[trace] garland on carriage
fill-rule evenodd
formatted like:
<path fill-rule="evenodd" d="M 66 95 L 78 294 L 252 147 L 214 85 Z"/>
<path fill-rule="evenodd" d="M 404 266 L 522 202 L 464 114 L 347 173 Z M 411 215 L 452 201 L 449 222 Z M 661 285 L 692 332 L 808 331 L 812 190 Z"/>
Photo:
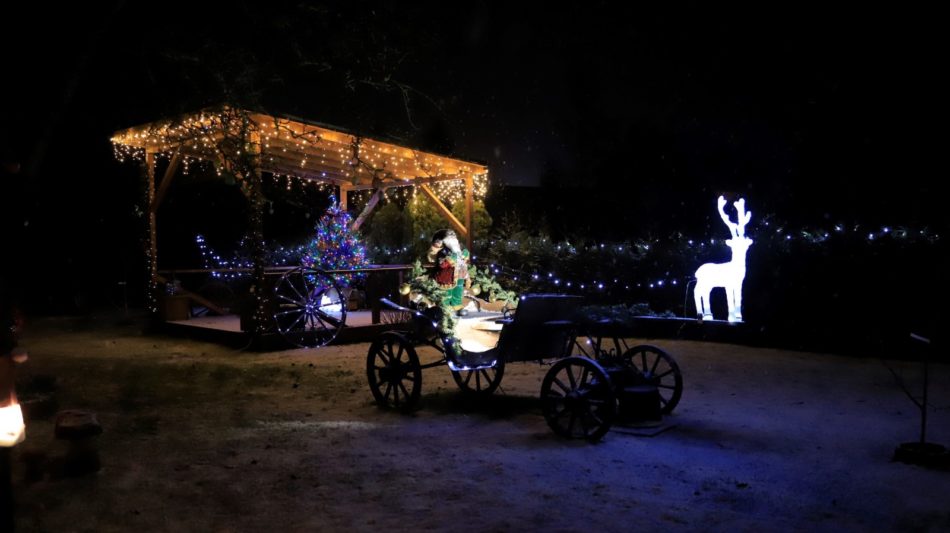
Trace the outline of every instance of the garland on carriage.
<path fill-rule="evenodd" d="M 408 295 L 414 304 L 425 309 L 435 309 L 438 316 L 439 326 L 443 333 L 455 332 L 458 316 L 464 316 L 471 310 L 477 310 L 487 307 L 497 311 L 515 308 L 518 300 L 515 292 L 504 290 L 488 269 L 479 269 L 470 263 L 470 253 L 459 245 L 456 234 L 451 230 L 440 230 L 433 236 L 432 245 L 426 256 L 426 265 L 420 259 L 414 263 L 409 282 L 400 286 L 400 293 Z M 464 299 L 466 292 L 470 302 L 466 305 Z"/>

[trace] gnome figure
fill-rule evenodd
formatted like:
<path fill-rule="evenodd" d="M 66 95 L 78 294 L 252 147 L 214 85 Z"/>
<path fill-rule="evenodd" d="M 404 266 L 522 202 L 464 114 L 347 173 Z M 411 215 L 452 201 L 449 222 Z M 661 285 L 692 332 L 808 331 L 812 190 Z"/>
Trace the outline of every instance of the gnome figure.
<path fill-rule="evenodd" d="M 469 252 L 461 247 L 455 232 L 449 228 L 437 231 L 433 236 L 432 244 L 427 254 L 427 260 L 434 265 L 432 277 L 447 292 L 445 303 L 451 309 L 457 311 L 460 316 L 464 316 L 466 312 L 463 308 L 463 292 L 469 287 L 471 282 L 468 271 Z"/>

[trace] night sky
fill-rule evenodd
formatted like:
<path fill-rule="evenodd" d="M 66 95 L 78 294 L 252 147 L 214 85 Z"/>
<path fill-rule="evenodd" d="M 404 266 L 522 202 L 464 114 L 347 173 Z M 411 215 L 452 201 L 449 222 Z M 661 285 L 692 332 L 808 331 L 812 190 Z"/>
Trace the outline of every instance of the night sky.
<path fill-rule="evenodd" d="M 568 6 L 475 2 L 425 4 L 304 3 L 138 4 L 119 2 L 92 6 L 5 7 L 3 95 L 0 110 L 0 217 L 9 252 L 27 258 L 33 275 L 81 285 L 84 279 L 138 276 L 139 227 L 133 209 L 140 196 L 137 169 L 114 161 L 108 139 L 114 130 L 224 102 L 304 117 L 419 147 L 488 162 L 494 184 L 541 186 L 536 193 L 569 214 L 573 199 L 584 198 L 576 215 L 605 217 L 612 238 L 651 224 L 667 229 L 715 217 L 713 198 L 723 191 L 745 195 L 762 211 L 802 222 L 857 220 L 946 228 L 941 199 L 936 193 L 945 110 L 942 47 L 935 14 L 904 8 L 806 6 L 800 3 L 754 10 L 685 4 L 662 10 L 618 3 L 586 2 Z"/>

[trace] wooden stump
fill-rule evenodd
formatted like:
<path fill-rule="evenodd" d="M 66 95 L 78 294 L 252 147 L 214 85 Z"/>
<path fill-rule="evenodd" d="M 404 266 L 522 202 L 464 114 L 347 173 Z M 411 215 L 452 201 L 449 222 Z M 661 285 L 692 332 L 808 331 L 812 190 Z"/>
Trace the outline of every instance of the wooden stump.
<path fill-rule="evenodd" d="M 67 448 L 63 466 L 64 474 L 68 476 L 79 476 L 98 471 L 101 466 L 96 439 L 102 432 L 102 428 L 98 421 L 95 413 L 81 410 L 65 410 L 58 413 L 55 420 L 55 438 L 67 442 Z"/>

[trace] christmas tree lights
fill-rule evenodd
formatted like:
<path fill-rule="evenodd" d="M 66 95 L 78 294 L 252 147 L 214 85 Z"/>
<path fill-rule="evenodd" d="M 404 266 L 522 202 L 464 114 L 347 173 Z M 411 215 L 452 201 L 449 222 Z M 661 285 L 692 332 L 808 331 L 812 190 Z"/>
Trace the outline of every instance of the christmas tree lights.
<path fill-rule="evenodd" d="M 315 235 L 304 248 L 300 264 L 308 268 L 327 271 L 356 269 L 364 267 L 368 264 L 365 247 L 359 242 L 357 234 L 351 229 L 352 223 L 350 215 L 345 211 L 341 209 L 335 198 L 331 198 L 331 205 L 315 226 Z M 365 275 L 361 273 L 351 274 L 332 274 L 337 282 L 346 287 L 352 279 L 360 279 Z"/>

